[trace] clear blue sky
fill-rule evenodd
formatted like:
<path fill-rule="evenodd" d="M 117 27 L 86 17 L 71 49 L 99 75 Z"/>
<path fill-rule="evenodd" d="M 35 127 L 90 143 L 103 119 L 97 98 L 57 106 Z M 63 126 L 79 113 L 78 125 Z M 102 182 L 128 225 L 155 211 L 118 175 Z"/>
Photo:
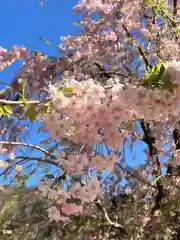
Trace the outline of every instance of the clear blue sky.
<path fill-rule="evenodd" d="M 73 21 L 77 20 L 79 16 L 72 12 L 72 7 L 78 2 L 74 0 L 69 1 L 49 0 L 47 2 L 43 7 L 40 7 L 39 0 L 24 0 L 26 1 L 18 0 L 1 0 L 0 29 L 0 44 L 2 47 L 10 49 L 14 45 L 23 45 L 27 47 L 32 49 L 41 51 L 46 54 L 51 55 L 57 55 L 58 51 L 50 46 L 41 42 L 39 39 L 40 36 L 44 37 L 54 43 L 58 45 L 60 42 L 60 36 L 70 34 L 76 34 L 78 31 L 78 27 L 74 27 L 72 24 Z M 3 79 L 4 81 L 8 81 L 12 78 L 13 74 L 18 68 L 18 64 L 13 64 L 13 66 L 0 73 L 0 79 Z"/>
<path fill-rule="evenodd" d="M 51 55 L 58 55 L 58 51 L 50 46 L 40 41 L 39 38 L 41 36 L 58 45 L 60 42 L 60 36 L 69 34 L 73 35 L 78 33 L 79 29 L 71 24 L 72 22 L 80 19 L 80 16 L 72 12 L 72 7 L 78 2 L 74 0 L 68 1 L 52 0 L 48 0 L 43 7 L 40 7 L 38 0 L 1 0 L 0 29 L 0 46 L 10 49 L 13 45 L 24 46 L 32 49 L 41 51 L 46 54 Z M 127 148 L 127 154 L 128 164 L 133 167 L 143 162 L 144 155 L 142 152 L 142 146 L 140 142 L 135 149 L 135 160 L 132 160 L 129 150 Z M 12 80 L 14 74 L 19 68 L 19 63 L 17 62 L 11 66 L 0 72 L 0 81 L 8 83 Z M 37 137 L 34 129 L 29 140 L 27 141 L 37 143 L 42 137 L 42 135 Z M 33 184 L 36 182 L 36 178 L 40 173 L 41 169 L 29 182 L 29 184 Z M 33 129 L 37 128 L 34 124 Z"/>

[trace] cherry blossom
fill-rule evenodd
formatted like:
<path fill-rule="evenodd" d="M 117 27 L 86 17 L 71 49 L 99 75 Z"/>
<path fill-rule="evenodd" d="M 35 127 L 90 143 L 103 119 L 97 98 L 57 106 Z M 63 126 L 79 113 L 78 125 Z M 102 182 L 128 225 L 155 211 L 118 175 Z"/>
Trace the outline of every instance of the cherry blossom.
<path fill-rule="evenodd" d="M 61 210 L 64 214 L 69 215 L 75 214 L 81 212 L 82 212 L 83 208 L 82 205 L 77 205 L 73 203 L 68 203 L 70 204 L 66 204 L 61 207 Z"/>
<path fill-rule="evenodd" d="M 48 211 L 48 215 L 51 220 L 58 221 L 61 219 L 60 213 L 55 206 L 53 206 L 46 211 Z"/>
<path fill-rule="evenodd" d="M 20 70 L 16 73 L 11 85 L 12 93 L 21 93 L 24 78 L 26 83 L 24 91 L 24 98 L 19 104 L 26 114 L 21 110 L 19 116 L 15 111 L 13 118 L 26 118 L 27 110 L 31 104 L 36 110 L 37 117 L 45 126 L 44 130 L 49 132 L 49 141 L 43 140 L 39 143 L 50 145 L 51 140 L 55 142 L 66 142 L 63 150 L 56 149 L 48 151 L 49 146 L 43 152 L 43 157 L 38 160 L 42 165 L 48 163 L 57 166 L 58 173 L 53 180 L 39 187 L 40 196 L 48 202 L 48 217 L 53 221 L 66 223 L 72 216 L 82 214 L 88 209 L 95 216 L 100 227 L 101 219 L 106 220 L 108 229 L 119 228 L 119 224 L 113 221 L 122 221 L 129 233 L 133 231 L 134 235 L 127 239 L 149 239 L 148 232 L 157 232 L 150 229 L 149 224 L 153 223 L 151 227 L 156 226 L 156 218 L 160 221 L 164 216 L 162 228 L 164 228 L 164 219 L 173 219 L 174 210 L 166 215 L 166 209 L 161 209 L 165 202 L 172 203 L 178 199 L 179 169 L 179 150 L 178 139 L 173 136 L 172 132 L 175 127 L 179 128 L 180 78 L 180 55 L 177 9 L 171 1 L 162 2 L 133 0 L 129 1 L 117 0 L 80 0 L 73 9 L 83 17 L 74 24 L 81 26 L 81 32 L 76 36 L 69 36 L 62 37 L 59 47 L 62 56 L 54 59 L 43 54 L 23 47 L 15 46 L 9 51 L 0 47 L 0 71 L 17 60 L 24 60 Z M 144 151 L 146 158 L 144 164 L 137 169 L 127 168 L 124 151 L 120 148 L 125 146 L 126 139 L 130 142 L 132 149 L 138 139 L 146 144 Z M 114 211 L 111 207 L 114 198 L 120 191 L 135 199 L 125 209 L 124 204 Z M 10 152 L 8 161 L 0 161 L 1 168 L 11 168 L 11 163 L 17 160 L 13 147 L 6 148 L 2 146 L 1 153 Z M 103 144 L 106 148 L 107 156 L 94 149 L 94 144 Z M 21 165 L 14 166 L 16 178 L 20 174 Z M 105 181 L 102 176 L 104 171 L 108 172 L 110 181 Z M 94 214 L 93 210 L 98 203 L 100 213 Z M 113 239 L 106 230 L 106 235 L 101 239 Z M 35 107 L 32 103 L 32 99 L 38 99 L 39 103 Z M 125 178 L 128 186 L 121 186 L 121 181 Z M 164 143 L 168 144 L 167 152 L 161 147 Z M 141 130 L 134 129 L 137 121 L 140 126 Z M 165 164 L 161 159 L 165 155 L 168 159 Z M 13 145 L 13 141 L 9 138 L 7 145 Z M 136 136 L 136 131 L 141 131 L 140 138 Z M 165 165 L 167 173 L 163 174 L 162 169 Z M 162 23 L 158 23 L 158 18 L 162 18 Z M 48 107 L 48 112 L 41 111 Z M 2 103 L 6 96 L 2 95 Z M 108 208 L 105 203 L 108 198 Z M 161 66 L 160 71 L 155 68 Z M 17 105 L 17 100 L 12 103 Z M 164 231 L 170 231 L 167 227 Z M 24 146 L 33 147 L 27 144 Z M 2 126 L 2 136 L 4 127 Z M 39 146 L 38 150 L 42 150 Z"/>

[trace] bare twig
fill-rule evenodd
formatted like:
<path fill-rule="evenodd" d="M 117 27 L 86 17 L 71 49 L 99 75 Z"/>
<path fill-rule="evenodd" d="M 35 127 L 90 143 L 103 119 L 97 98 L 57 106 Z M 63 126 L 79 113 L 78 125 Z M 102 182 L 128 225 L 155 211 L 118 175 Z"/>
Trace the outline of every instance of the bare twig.
<path fill-rule="evenodd" d="M 152 182 L 152 184 L 150 185 L 154 186 L 157 182 L 158 180 L 159 182 L 159 179 L 167 175 L 165 174 L 163 174 L 159 176 Z"/>
<path fill-rule="evenodd" d="M 139 44 L 135 43 L 135 45 L 137 48 L 139 52 L 142 57 L 145 64 L 147 71 L 150 67 L 151 70 L 152 67 L 150 63 L 149 64 L 148 60 Z M 130 32 L 129 32 L 124 24 L 122 26 L 128 37 L 134 38 L 133 37 Z"/>
<path fill-rule="evenodd" d="M 23 146 L 33 148 L 38 150 L 44 153 L 44 154 L 53 158 L 55 159 L 57 158 L 48 151 L 43 148 L 36 145 L 22 142 L 12 142 L 4 141 L 0 141 L 0 144 L 3 145 L 12 145 L 16 146 L 20 145 L 18 146 Z"/>
<path fill-rule="evenodd" d="M 38 161 L 40 163 L 45 163 L 52 164 L 56 166 L 58 166 L 58 163 L 54 161 L 46 159 L 35 157 L 18 156 L 17 156 L 15 159 L 20 159 L 20 160 L 16 162 L 12 165 L 7 167 L 0 175 L 1 176 L 5 174 L 8 174 L 15 166 L 20 164 L 23 163 L 28 162 L 30 160 Z"/>
<path fill-rule="evenodd" d="M 25 158 L 25 160 L 30 161 L 28 160 L 36 161 L 42 163 L 53 164 L 51 165 L 59 166 L 58 162 L 51 160 L 46 159 L 38 157 L 33 157 L 21 156 L 17 156 L 14 158 L 19 159 Z"/>
<path fill-rule="evenodd" d="M 100 200 L 98 199 L 96 202 L 96 203 L 98 206 L 102 211 L 104 215 L 104 216 L 109 224 L 110 225 L 116 228 L 119 228 L 126 232 L 123 226 L 123 225 L 120 224 L 115 222 L 111 221 L 106 210 L 102 205 Z"/>
<path fill-rule="evenodd" d="M 20 164 L 26 160 L 24 159 L 22 159 L 12 165 L 7 167 L 0 175 L 1 176 L 6 175 L 4 174 L 9 174 L 12 169 L 19 164 Z"/>
<path fill-rule="evenodd" d="M 109 70 L 105 71 L 107 70 L 103 71 L 101 71 L 97 74 L 105 74 L 103 73 L 111 74 L 124 77 L 125 78 L 129 78 L 127 79 L 132 80 L 132 78 L 127 75 L 126 75 L 122 73 L 117 72 Z"/>
<path fill-rule="evenodd" d="M 39 104 L 45 102 L 47 102 L 51 99 L 40 100 L 42 101 L 36 100 L 28 101 L 27 99 L 27 103 L 24 101 L 16 101 L 8 100 L 0 99 L 0 105 L 4 104 L 5 105 L 34 105 Z"/>

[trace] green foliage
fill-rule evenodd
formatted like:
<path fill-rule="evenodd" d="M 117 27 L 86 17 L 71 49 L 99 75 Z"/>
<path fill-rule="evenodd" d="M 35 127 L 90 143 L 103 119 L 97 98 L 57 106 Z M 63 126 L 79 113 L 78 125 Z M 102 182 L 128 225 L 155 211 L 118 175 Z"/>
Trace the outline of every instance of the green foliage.
<path fill-rule="evenodd" d="M 50 110 L 50 108 L 49 103 L 45 103 L 42 108 L 42 111 L 41 111 L 43 115 L 47 114 Z"/>
<path fill-rule="evenodd" d="M 26 85 L 27 83 L 25 79 L 21 79 L 21 85 L 22 89 L 21 93 L 19 93 L 20 98 L 24 103 L 26 106 L 28 103 L 28 101 L 25 97 L 25 91 Z"/>
<path fill-rule="evenodd" d="M 11 106 L 7 105 L 3 105 L 1 106 L 0 107 L 0 112 L 3 116 L 7 116 L 9 119 L 11 114 L 12 115 L 13 114 L 13 110 Z"/>
<path fill-rule="evenodd" d="M 51 145 L 56 139 L 51 138 L 39 144 L 49 144 L 50 148 L 46 147 L 47 151 L 50 153 L 41 158 L 34 158 L 33 162 L 37 160 L 37 164 L 32 163 L 28 168 L 34 166 L 28 177 L 32 176 L 40 167 L 43 171 L 44 179 L 49 181 L 51 190 L 46 199 L 37 189 L 25 189 L 25 179 L 14 176 L 16 188 L 12 189 L 11 187 L 6 191 L 0 193 L 0 197 L 4 197 L 4 203 L 3 208 L 0 214 L 0 239 L 23 240 L 56 240 L 60 239 L 67 240 L 77 239 L 81 240 L 88 239 L 109 240 L 148 239 L 172 239 L 172 233 L 178 234 L 180 224 L 178 216 L 180 213 L 179 182 L 179 176 L 177 176 L 177 182 L 174 176 L 156 174 L 154 164 L 148 166 L 147 179 L 150 174 L 153 178 L 153 183 L 146 179 L 146 168 L 140 168 L 141 175 L 135 168 L 132 174 L 123 170 L 126 156 L 124 151 L 125 141 L 130 141 L 131 135 L 133 140 L 139 139 L 146 144 L 154 157 L 158 158 L 158 154 L 152 151 L 157 149 L 153 146 L 155 139 L 150 133 L 150 124 L 145 120 L 141 120 L 141 127 L 144 133 L 139 133 L 133 132 L 135 127 L 137 131 L 139 127 L 134 121 L 126 121 L 118 127 L 119 129 L 126 130 L 130 133 L 124 142 L 123 149 L 120 148 L 113 152 L 121 158 L 122 168 L 119 164 L 120 173 L 120 177 L 116 178 L 116 172 L 111 173 L 110 181 L 101 180 L 100 172 L 97 173 L 103 189 L 103 184 L 107 186 L 108 192 L 105 187 L 103 190 L 105 194 L 101 196 L 102 206 L 97 207 L 97 201 L 84 204 L 84 211 L 81 215 L 73 216 L 69 216 L 70 222 L 66 224 L 61 222 L 51 222 L 47 215 L 47 209 L 54 204 L 61 213 L 61 198 L 59 188 L 67 185 L 67 189 L 77 182 L 85 185 L 89 178 L 91 172 L 85 168 L 82 173 L 73 172 L 68 175 L 61 163 L 61 158 L 67 162 L 68 156 L 72 153 L 91 152 L 91 144 L 79 144 L 64 139 L 59 143 Z M 136 84 L 151 89 L 160 89 L 167 90 L 172 93 L 177 86 L 171 81 L 170 76 L 166 71 L 164 61 L 159 61 L 147 74 L 143 82 Z M 40 102 L 39 106 L 36 106 L 31 102 L 26 99 L 26 93 L 31 100 L 33 91 L 29 91 L 26 87 L 29 82 L 27 71 L 26 79 L 20 79 L 21 88 L 19 94 L 21 102 L 20 113 L 32 122 L 37 119 L 38 114 L 48 114 L 50 111 L 51 103 Z M 84 63 L 82 64 L 73 60 L 72 66 L 66 63 L 62 64 L 63 73 L 61 72 L 59 91 L 68 96 L 73 96 L 73 88 L 69 87 L 64 87 L 70 71 L 74 71 L 73 74 L 81 72 L 89 76 L 93 75 L 88 72 Z M 154 17 L 164 16 L 174 22 L 173 18 L 170 18 L 164 1 L 144 0 L 145 8 L 149 4 L 156 16 Z M 47 81 L 52 78 L 51 71 L 56 71 L 56 63 L 60 62 L 62 58 L 48 58 L 47 67 L 42 69 L 43 77 Z M 147 67 L 148 63 L 145 61 L 152 53 L 154 46 L 151 39 L 146 50 L 142 48 L 140 64 L 149 69 L 151 65 Z M 127 181 L 127 186 L 131 192 L 127 198 L 122 198 L 123 194 L 118 193 L 127 189 L 126 187 L 119 188 L 120 180 L 123 176 Z M 0 113 L 5 116 L 10 117 L 13 113 L 12 106 L 6 105 L 0 106 Z M 133 45 L 136 41 L 127 30 L 126 44 L 134 48 L 134 46 L 140 49 L 139 45 Z M 123 235 L 122 229 L 118 229 L 117 224 L 113 223 L 121 223 L 128 235 L 126 239 Z M 128 71 L 130 75 L 130 79 L 139 79 L 135 69 L 132 73 Z M 51 174 L 49 171 L 51 167 L 51 163 L 57 165 L 58 170 Z M 20 127 L 20 132 L 15 132 L 20 139 L 17 144 L 25 137 Z M 9 166 L 13 165 L 13 160 L 18 167 L 17 162 L 19 155 L 10 159 Z M 32 156 L 23 156 L 22 161 L 19 165 L 26 163 Z M 56 48 L 56 46 L 41 36 L 40 40 Z M 74 47 L 71 41 L 66 39 L 66 48 Z M 67 203 L 79 200 L 72 197 L 67 199 Z M 3 230 L 9 230 L 13 233 L 8 237 Z M 56 155 L 56 152 L 60 152 L 60 146 L 64 148 L 62 154 Z M 163 194 L 159 189 L 159 182 L 163 185 Z M 41 73 L 34 81 L 41 81 Z M 115 197 L 110 194 L 115 193 L 117 187 L 118 195 Z M 103 83 L 99 74 L 97 73 L 99 82 Z M 102 72 L 107 75 L 109 68 Z M 147 216 L 150 220 L 151 226 L 148 225 Z M 65 114 L 59 114 L 62 119 Z M 151 32 L 153 38 L 157 37 Z M 13 148 L 9 150 L 14 154 Z M 171 232 L 165 232 L 170 229 Z M 85 61 L 90 61 L 85 58 Z M 52 190 L 55 190 L 56 195 Z M 151 17 L 145 16 L 150 19 Z"/>
<path fill-rule="evenodd" d="M 62 89 L 62 92 L 65 93 L 73 93 L 73 89 L 70 87 L 66 87 Z"/>
<path fill-rule="evenodd" d="M 0 235 L 3 235 L 3 239 L 7 239 L 16 240 L 16 239 L 21 240 L 29 239 L 33 240 L 38 239 L 45 239 L 48 231 L 47 227 L 50 223 L 47 218 L 46 210 L 47 206 L 47 202 L 39 197 L 34 195 L 33 192 L 34 190 L 24 188 L 19 191 L 16 189 L 12 190 L 11 197 L 11 201 L 6 203 L 7 206 L 3 214 L 1 212 L 0 225 Z M 7 233 L 10 232 L 10 234 Z M 33 193 L 33 198 L 32 196 Z"/>
<path fill-rule="evenodd" d="M 29 119 L 32 123 L 35 119 L 36 121 L 37 113 L 36 108 L 33 106 L 31 106 L 26 110 L 25 115 L 28 119 L 29 117 Z"/>
<path fill-rule="evenodd" d="M 46 209 L 52 204 L 51 201 L 43 197 L 39 193 L 35 194 L 36 189 L 26 189 L 22 187 L 5 191 L 6 199 L 10 200 L 12 204 L 7 208 L 0 220 L 0 234 L 5 230 L 9 230 L 12 232 L 10 240 L 23 240 L 27 239 L 34 240 L 48 240 L 57 239 L 70 240 L 75 239 L 84 240 L 87 235 L 96 237 L 100 240 L 126 240 L 131 239 L 132 235 L 136 239 L 179 239 L 170 237 L 176 236 L 176 228 L 178 225 L 176 218 L 180 212 L 179 205 L 180 201 L 178 193 L 170 183 L 172 181 L 164 177 L 163 179 L 165 189 L 168 195 L 164 197 L 159 209 L 157 213 L 152 216 L 152 226 L 151 231 L 153 235 L 150 233 L 147 238 L 139 238 L 139 233 L 142 226 L 142 221 L 145 217 L 147 207 L 152 204 L 152 198 L 143 202 L 140 196 L 138 194 L 139 190 L 138 189 L 132 194 L 125 195 L 121 194 L 115 197 L 110 197 L 108 200 L 108 204 L 104 205 L 106 209 L 107 214 L 112 221 L 120 223 L 124 226 L 126 231 L 123 232 L 122 229 L 111 226 L 102 211 L 101 207 L 94 202 L 86 205 L 86 210 L 83 215 L 72 217 L 70 222 L 65 224 L 58 222 L 51 222 L 48 218 Z M 151 188 L 144 190 L 145 193 L 153 194 Z M 8 240 L 8 234 L 3 234 L 4 240 Z M 164 236 L 168 236 L 168 238 L 164 238 Z M 144 186 L 139 185 L 140 188 Z"/>
<path fill-rule="evenodd" d="M 45 43 L 49 45 L 51 45 L 51 47 L 56 48 L 58 47 L 54 44 L 53 44 L 48 40 L 43 37 L 39 37 L 40 40 Z"/>
<path fill-rule="evenodd" d="M 165 69 L 164 65 L 160 63 L 157 64 L 152 68 L 151 73 L 147 75 L 144 81 L 145 82 L 140 83 L 139 85 L 149 88 L 154 88 L 162 86 L 161 79 L 164 73 Z"/>
<path fill-rule="evenodd" d="M 165 63 L 160 61 L 159 63 L 154 66 L 151 70 L 151 73 L 146 76 L 144 81 L 140 83 L 137 84 L 139 85 L 148 88 L 152 89 L 159 88 L 167 90 L 173 93 L 174 90 L 177 86 L 177 84 L 173 83 L 170 78 L 170 76 L 166 71 L 164 64 Z"/>

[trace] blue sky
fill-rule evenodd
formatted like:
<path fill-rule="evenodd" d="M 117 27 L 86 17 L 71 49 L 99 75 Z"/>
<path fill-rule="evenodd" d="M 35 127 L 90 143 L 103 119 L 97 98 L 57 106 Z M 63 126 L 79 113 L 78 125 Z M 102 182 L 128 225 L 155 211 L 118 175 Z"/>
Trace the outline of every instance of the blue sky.
<path fill-rule="evenodd" d="M 30 48 L 34 50 L 38 50 L 48 55 L 54 56 L 58 56 L 59 53 L 57 49 L 55 49 L 39 40 L 39 37 L 43 37 L 47 39 L 53 43 L 58 45 L 60 42 L 60 37 L 68 34 L 73 35 L 78 33 L 78 27 L 73 27 L 72 22 L 77 20 L 79 16 L 72 12 L 72 8 L 76 3 L 76 1 L 67 1 L 51 0 L 47 1 L 45 5 L 41 7 L 38 0 L 25 0 L 27 1 L 17 0 L 14 1 L 10 0 L 1 0 L 1 9 L 0 20 L 1 24 L 0 31 L 0 45 L 4 48 L 11 49 L 12 45 L 24 46 Z M 8 83 L 12 80 L 14 73 L 19 70 L 20 62 L 16 62 L 4 70 L 0 72 L 0 82 Z M 37 136 L 36 132 L 37 128 L 37 124 L 33 124 L 31 127 L 31 133 L 28 137 L 27 142 L 37 143 L 45 136 L 41 134 Z M 36 184 L 37 176 L 43 171 L 39 169 L 35 176 L 30 179 L 29 184 Z M 40 154 L 36 152 L 34 153 L 37 157 Z M 1 84 L 0 89 L 4 88 Z"/>
<path fill-rule="evenodd" d="M 0 45 L 4 48 L 11 49 L 12 45 L 24 46 L 31 49 L 40 51 L 48 55 L 59 55 L 58 50 L 53 48 L 49 45 L 42 42 L 39 38 L 41 36 L 47 39 L 51 42 L 58 45 L 60 42 L 60 36 L 77 34 L 79 30 L 78 27 L 73 26 L 72 22 L 80 19 L 80 16 L 72 12 L 72 7 L 78 2 L 74 0 L 68 1 L 48 0 L 42 8 L 37 0 L 28 0 L 24 1 L 20 0 L 1 0 L 0 29 Z M 133 167 L 143 162 L 144 156 L 145 156 L 142 152 L 142 142 L 138 142 L 135 148 L 135 158 L 133 161 L 129 150 L 127 149 L 126 153 L 128 162 L 128 166 L 129 165 Z M 14 74 L 19 68 L 20 64 L 21 63 L 17 62 L 12 65 L 4 70 L 0 72 L 0 81 L 8 83 L 12 80 Z M 37 136 L 35 133 L 36 125 L 33 125 L 31 131 L 31 135 L 27 142 L 33 142 L 35 143 L 42 139 L 42 135 Z M 39 170 L 35 177 L 31 178 L 28 184 L 36 184 L 36 177 L 42 172 Z"/>
<path fill-rule="evenodd" d="M 78 27 L 73 26 L 72 22 L 78 19 L 78 15 L 72 12 L 72 8 L 75 4 L 77 2 L 73 0 L 69 1 L 50 0 L 42 7 L 39 6 L 39 0 L 25 0 L 27 1 L 17 0 L 14 1 L 10 0 L 1 0 L 0 29 L 0 44 L 2 47 L 10 49 L 14 45 L 23 45 L 28 48 L 41 51 L 46 54 L 51 55 L 58 55 L 58 50 L 53 48 L 39 40 L 40 36 L 44 37 L 54 43 L 58 45 L 60 42 L 60 36 L 70 34 L 76 34 L 78 31 Z M 8 81 L 12 78 L 14 71 L 17 71 L 19 64 L 15 63 L 11 67 L 0 73 L 0 79 L 3 79 L 4 81 Z"/>

